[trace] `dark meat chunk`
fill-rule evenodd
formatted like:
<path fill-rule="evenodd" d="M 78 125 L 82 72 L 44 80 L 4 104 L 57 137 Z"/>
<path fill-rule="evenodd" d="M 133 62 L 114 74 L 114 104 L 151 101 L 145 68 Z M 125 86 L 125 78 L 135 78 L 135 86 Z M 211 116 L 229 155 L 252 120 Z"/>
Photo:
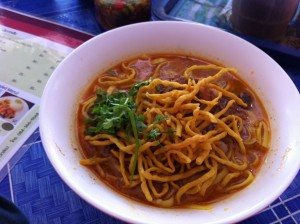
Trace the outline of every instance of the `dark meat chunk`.
<path fill-rule="evenodd" d="M 245 92 L 241 92 L 239 95 L 239 99 L 240 97 L 243 101 L 243 102 L 247 104 L 247 108 L 251 108 L 252 106 L 252 97 L 249 93 Z"/>

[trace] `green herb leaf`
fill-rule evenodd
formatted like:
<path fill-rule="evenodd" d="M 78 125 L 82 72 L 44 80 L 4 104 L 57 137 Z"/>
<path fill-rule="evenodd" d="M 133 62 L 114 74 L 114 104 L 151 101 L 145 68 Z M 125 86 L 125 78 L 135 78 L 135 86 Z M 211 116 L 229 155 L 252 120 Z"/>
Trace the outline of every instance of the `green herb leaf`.
<path fill-rule="evenodd" d="M 86 121 L 87 127 L 84 134 L 93 136 L 100 133 L 112 134 L 116 134 L 120 130 L 124 130 L 129 135 L 133 135 L 135 140 L 136 145 L 134 155 L 134 159 L 133 166 L 131 172 L 131 176 L 133 176 L 136 168 L 138 156 L 138 150 L 141 144 L 138 135 L 140 133 L 146 128 L 146 124 L 144 122 L 144 117 L 135 113 L 136 108 L 135 99 L 138 91 L 141 86 L 148 85 L 151 81 L 147 81 L 138 83 L 132 86 L 129 92 L 121 91 L 114 93 L 110 95 L 105 91 L 100 88 L 97 92 L 97 97 L 92 107 L 89 112 L 90 116 Z"/>
<path fill-rule="evenodd" d="M 140 82 L 135 83 L 131 88 L 130 87 L 129 93 L 128 95 L 133 98 L 136 97 L 138 90 L 143 86 L 149 85 L 151 81 L 149 79 L 148 81 Z"/>
<path fill-rule="evenodd" d="M 157 114 L 154 120 L 153 124 L 157 124 L 162 121 L 164 120 L 168 120 L 168 116 L 164 115 L 165 116 L 158 114 Z"/>
<path fill-rule="evenodd" d="M 156 141 L 157 141 L 158 136 L 162 134 L 160 133 L 158 128 L 156 128 L 151 130 L 150 130 L 147 136 L 147 139 L 152 139 Z"/>
<path fill-rule="evenodd" d="M 166 129 L 168 130 L 161 132 L 164 133 L 171 134 L 175 132 L 177 132 L 173 129 Z"/>

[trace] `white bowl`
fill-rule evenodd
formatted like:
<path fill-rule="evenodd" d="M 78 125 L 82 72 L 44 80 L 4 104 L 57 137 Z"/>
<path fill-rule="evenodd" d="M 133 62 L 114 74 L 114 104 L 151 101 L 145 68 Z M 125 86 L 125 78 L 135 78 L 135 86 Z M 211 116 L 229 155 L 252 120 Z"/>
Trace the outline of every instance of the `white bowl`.
<path fill-rule="evenodd" d="M 300 121 L 298 114 L 300 110 L 300 99 L 298 91 L 288 76 L 280 66 L 266 54 L 251 44 L 233 35 L 212 27 L 194 23 L 163 21 L 165 22 L 148 22 L 123 27 L 109 31 L 93 38 L 74 50 L 55 70 L 47 84 L 42 99 L 40 111 L 40 132 L 47 155 L 55 169 L 68 186 L 82 198 L 96 208 L 117 218 L 132 223 L 190 223 L 232 223 L 240 221 L 258 212 L 274 201 L 289 185 L 299 170 L 300 164 L 299 155 L 300 145 L 299 141 Z M 214 204 L 212 210 L 166 209 L 157 208 L 138 203 L 122 196 L 109 188 L 104 184 L 87 168 L 79 164 L 80 155 L 74 134 L 74 115 L 78 102 L 79 97 L 99 72 L 103 71 L 123 60 L 137 56 L 144 53 L 167 53 L 165 52 L 190 54 L 218 62 L 226 66 L 237 68 L 241 77 L 251 86 L 260 97 L 269 115 L 272 135 L 271 148 L 266 160 L 254 182 L 243 190 L 218 203 Z"/>

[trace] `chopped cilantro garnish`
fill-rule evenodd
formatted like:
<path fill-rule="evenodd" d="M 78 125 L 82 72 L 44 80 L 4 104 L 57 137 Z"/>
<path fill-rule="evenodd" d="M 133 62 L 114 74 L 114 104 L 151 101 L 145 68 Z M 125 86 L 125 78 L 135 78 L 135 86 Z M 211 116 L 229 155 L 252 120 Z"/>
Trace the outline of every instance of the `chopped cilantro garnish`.
<path fill-rule="evenodd" d="M 146 125 L 143 120 L 143 116 L 135 113 L 136 108 L 135 99 L 138 91 L 141 86 L 147 85 L 151 82 L 149 81 L 137 83 L 132 86 L 128 93 L 124 91 L 120 91 L 112 94 L 111 95 L 101 89 L 98 90 L 96 99 L 93 106 L 89 112 L 91 117 L 86 120 L 88 126 L 85 132 L 86 135 L 91 135 L 93 136 L 100 133 L 112 134 L 116 134 L 120 130 L 125 130 L 128 135 L 133 135 L 135 140 L 136 145 L 135 152 L 135 158 L 131 175 L 133 175 L 136 167 L 138 154 L 138 150 L 140 146 L 140 141 L 138 135 L 140 133 L 145 129 Z"/>
<path fill-rule="evenodd" d="M 157 114 L 153 122 L 153 124 L 157 124 L 162 121 L 165 120 L 169 119 L 167 118 L 169 117 L 165 115 L 163 116 L 159 114 Z"/>
<path fill-rule="evenodd" d="M 87 127 L 84 134 L 93 136 L 102 133 L 111 134 L 115 135 L 118 131 L 123 130 L 127 133 L 128 139 L 129 142 L 129 136 L 133 136 L 135 140 L 136 147 L 134 153 L 134 159 L 133 166 L 131 172 L 131 177 L 133 176 L 137 165 L 138 155 L 138 151 L 141 144 L 139 137 L 139 133 L 141 135 L 147 126 L 144 122 L 144 117 L 135 113 L 136 109 L 135 99 L 138 92 L 141 87 L 149 84 L 151 81 L 147 81 L 143 82 L 139 82 L 132 86 L 128 92 L 124 91 L 119 91 L 115 93 L 110 94 L 100 88 L 97 93 L 97 97 L 94 103 L 89 112 L 90 118 L 86 119 Z M 150 130 L 145 139 L 152 139 L 156 141 L 161 134 L 159 128 L 155 128 Z M 158 115 L 157 114 L 152 124 L 157 124 L 160 122 L 168 119 L 168 116 Z"/>
<path fill-rule="evenodd" d="M 158 128 L 153 128 L 155 129 L 151 129 L 148 134 L 147 137 L 147 139 L 152 139 L 156 141 L 157 141 L 158 136 L 162 134 L 160 133 Z"/>

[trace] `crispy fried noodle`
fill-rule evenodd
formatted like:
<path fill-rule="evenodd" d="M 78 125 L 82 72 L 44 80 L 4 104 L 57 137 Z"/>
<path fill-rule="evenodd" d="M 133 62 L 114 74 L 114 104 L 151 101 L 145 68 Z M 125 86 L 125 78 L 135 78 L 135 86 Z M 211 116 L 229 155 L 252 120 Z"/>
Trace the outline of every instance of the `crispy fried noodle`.
<path fill-rule="evenodd" d="M 80 129 L 82 132 L 92 125 L 96 115 L 91 112 L 99 100 L 103 100 L 104 94 L 100 96 L 99 89 L 104 91 L 107 97 L 117 93 L 126 93 L 124 99 L 132 99 L 133 106 L 128 110 L 122 107 L 118 109 L 124 116 L 133 111 L 132 116 L 127 117 L 127 123 L 111 131 L 103 131 L 81 134 L 85 144 L 92 148 L 93 154 L 87 153 L 85 158 L 80 161 L 82 165 L 94 167 L 102 178 L 117 190 L 122 192 L 141 192 L 135 199 L 161 207 L 185 207 L 203 209 L 208 209 L 211 202 L 217 201 L 229 194 L 245 187 L 254 180 L 257 167 L 261 165 L 262 159 L 269 147 L 270 137 L 270 127 L 267 119 L 255 118 L 255 109 L 252 102 L 243 96 L 229 77 L 237 77 L 235 69 L 215 65 L 208 63 L 197 63 L 184 67 L 180 75 L 181 79 L 166 79 L 162 74 L 165 67 L 170 64 L 167 56 L 151 57 L 143 56 L 142 60 L 149 60 L 152 70 L 145 83 L 139 87 L 134 95 L 128 95 L 129 88 L 141 79 L 135 68 L 138 59 L 122 63 L 119 67 L 122 74 L 112 74 L 108 72 L 100 75 L 93 88 L 94 95 L 83 100 L 79 113 L 82 118 L 89 121 L 84 124 L 84 130 Z M 209 75 L 194 75 L 205 73 L 209 71 Z M 136 193 L 128 197 L 135 198 Z M 118 186 L 126 190 L 118 190 Z"/>

